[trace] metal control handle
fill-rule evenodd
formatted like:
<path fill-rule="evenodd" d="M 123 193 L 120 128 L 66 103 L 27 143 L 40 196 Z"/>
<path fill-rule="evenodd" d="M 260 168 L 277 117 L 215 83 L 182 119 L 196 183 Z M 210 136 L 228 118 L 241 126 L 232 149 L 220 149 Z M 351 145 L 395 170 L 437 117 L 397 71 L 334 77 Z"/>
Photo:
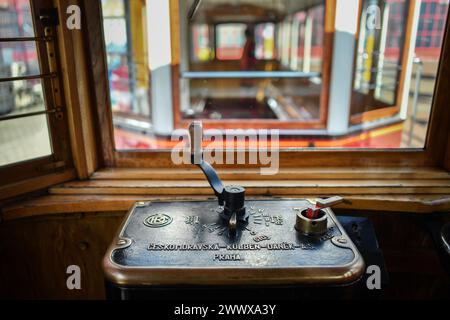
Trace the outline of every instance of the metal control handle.
<path fill-rule="evenodd" d="M 342 203 L 345 200 L 341 197 L 339 196 L 336 196 L 332 197 L 324 199 L 317 199 L 316 202 L 316 206 L 320 208 L 326 208 L 331 207 L 338 204 Z"/>
<path fill-rule="evenodd" d="M 206 161 L 204 161 L 203 156 L 202 144 L 203 138 L 203 129 L 201 121 L 193 121 L 189 127 L 189 134 L 191 158 L 191 164 L 198 165 L 205 175 L 216 196 L 217 196 L 219 205 L 224 206 L 224 210 L 221 214 L 222 218 L 228 221 L 229 225 L 231 231 L 235 232 L 238 222 L 246 222 L 248 218 L 245 208 L 245 189 L 240 186 L 229 186 L 225 187 L 214 168 Z"/>
<path fill-rule="evenodd" d="M 223 195 L 224 187 L 222 182 L 217 173 L 211 165 L 203 160 L 203 151 L 202 147 L 203 135 L 203 127 L 201 121 L 195 121 L 190 124 L 189 129 L 190 150 L 191 154 L 191 164 L 199 166 L 202 171 L 205 175 L 207 179 L 215 194 L 218 198 L 219 205 L 224 205 L 224 200 Z"/>

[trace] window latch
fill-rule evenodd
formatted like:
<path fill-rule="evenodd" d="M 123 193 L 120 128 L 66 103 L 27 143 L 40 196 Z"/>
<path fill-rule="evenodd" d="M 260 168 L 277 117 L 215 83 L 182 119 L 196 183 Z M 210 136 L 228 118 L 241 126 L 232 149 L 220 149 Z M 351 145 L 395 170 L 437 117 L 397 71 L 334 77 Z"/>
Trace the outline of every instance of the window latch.
<path fill-rule="evenodd" d="M 39 18 L 44 28 L 45 27 L 54 27 L 59 25 L 59 20 L 57 8 L 44 8 L 40 10 L 39 14 Z"/>

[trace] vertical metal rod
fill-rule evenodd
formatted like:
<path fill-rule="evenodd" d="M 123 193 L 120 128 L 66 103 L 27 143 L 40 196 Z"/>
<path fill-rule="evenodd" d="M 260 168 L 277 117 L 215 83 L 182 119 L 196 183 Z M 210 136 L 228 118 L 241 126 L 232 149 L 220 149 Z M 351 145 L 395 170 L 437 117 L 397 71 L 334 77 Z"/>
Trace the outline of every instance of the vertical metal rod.
<path fill-rule="evenodd" d="M 194 1 L 190 8 L 189 9 L 187 17 L 188 20 L 192 20 L 194 17 L 201 4 L 201 0 L 194 0 Z"/>
<path fill-rule="evenodd" d="M 129 0 L 125 1 L 124 0 L 125 20 L 126 25 L 127 47 L 127 58 L 128 72 L 129 88 L 131 96 L 131 104 L 132 112 L 134 112 L 136 107 L 136 70 L 134 58 L 133 42 L 133 34 L 131 22 L 131 5 Z"/>
<path fill-rule="evenodd" d="M 423 63 L 420 59 L 421 58 L 415 58 L 413 63 L 417 66 L 416 70 L 415 79 L 415 85 L 413 99 L 413 109 L 411 119 L 409 134 L 408 145 L 411 146 L 413 137 L 414 126 L 417 119 L 417 109 L 418 99 L 420 92 L 420 87 L 422 75 Z"/>

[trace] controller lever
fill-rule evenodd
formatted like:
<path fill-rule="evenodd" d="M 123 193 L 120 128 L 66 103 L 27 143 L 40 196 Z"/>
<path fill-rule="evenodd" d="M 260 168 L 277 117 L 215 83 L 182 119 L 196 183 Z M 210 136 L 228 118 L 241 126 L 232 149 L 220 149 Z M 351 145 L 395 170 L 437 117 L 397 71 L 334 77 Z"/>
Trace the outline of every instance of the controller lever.
<path fill-rule="evenodd" d="M 217 173 L 211 165 L 203 159 L 202 140 L 203 142 L 203 132 L 202 123 L 199 121 L 195 121 L 190 124 L 189 129 L 191 160 L 191 164 L 198 165 L 205 175 L 218 200 L 219 206 L 224 206 L 224 211 L 219 215 L 225 220 L 226 220 L 232 230 L 235 230 L 237 225 L 240 223 L 247 223 L 248 219 L 245 208 L 245 189 L 240 186 L 224 186 Z"/>

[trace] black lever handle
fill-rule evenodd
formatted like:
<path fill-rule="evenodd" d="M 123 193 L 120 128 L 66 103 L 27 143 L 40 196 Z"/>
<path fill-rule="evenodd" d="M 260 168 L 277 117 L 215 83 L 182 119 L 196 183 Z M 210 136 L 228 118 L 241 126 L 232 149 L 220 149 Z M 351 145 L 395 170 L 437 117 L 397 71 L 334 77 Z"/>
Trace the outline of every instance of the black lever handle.
<path fill-rule="evenodd" d="M 194 17 L 196 13 L 200 6 L 201 2 L 201 0 L 194 0 L 194 1 L 189 10 L 187 16 L 188 20 L 192 20 Z"/>
<path fill-rule="evenodd" d="M 245 208 L 245 188 L 238 186 L 224 186 L 217 173 L 211 165 L 203 159 L 202 140 L 203 142 L 203 129 L 201 121 L 195 121 L 190 124 L 189 131 L 191 158 L 191 164 L 198 165 L 206 177 L 215 194 L 218 198 L 219 205 L 224 206 L 224 209 L 220 216 L 229 222 L 230 229 L 235 229 L 238 222 L 246 222 L 248 218 Z"/>
<path fill-rule="evenodd" d="M 219 205 L 223 206 L 224 202 L 223 194 L 224 188 L 223 184 L 217 173 L 211 165 L 203 160 L 203 152 L 202 148 L 203 134 L 203 130 L 202 123 L 198 121 L 195 121 L 190 124 L 189 133 L 191 153 L 191 164 L 199 166 L 202 171 L 205 175 L 207 179 L 215 194 L 218 198 Z"/>

